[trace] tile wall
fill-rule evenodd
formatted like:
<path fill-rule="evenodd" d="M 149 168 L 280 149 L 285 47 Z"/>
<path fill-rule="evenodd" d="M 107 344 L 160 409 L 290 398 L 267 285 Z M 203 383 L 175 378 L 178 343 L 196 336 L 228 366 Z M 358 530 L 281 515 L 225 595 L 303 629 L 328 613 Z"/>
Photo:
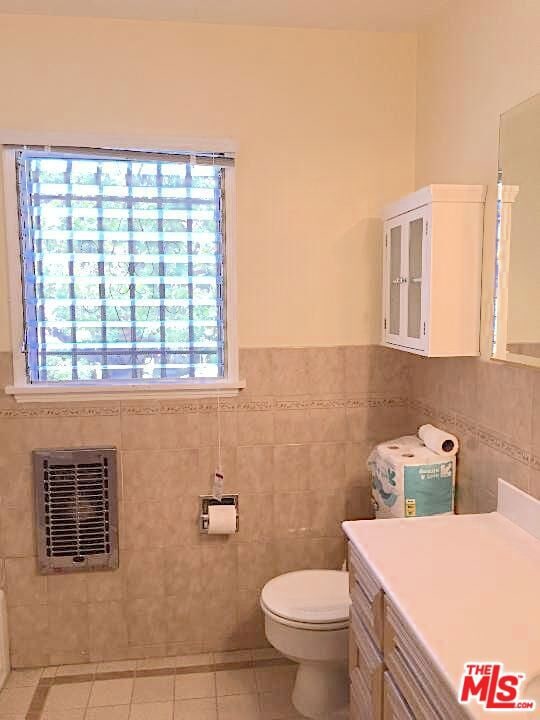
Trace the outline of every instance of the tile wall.
<path fill-rule="evenodd" d="M 487 512 L 496 509 L 497 478 L 501 477 L 540 499 L 540 370 L 471 358 L 427 359 L 407 354 L 410 383 L 409 403 L 411 415 L 411 425 L 415 427 L 425 422 L 431 422 L 457 435 L 461 444 L 458 460 L 456 503 L 459 512 Z"/>
<path fill-rule="evenodd" d="M 374 443 L 414 430 L 408 405 L 410 356 L 378 347 L 247 349 L 241 351 L 242 374 L 248 384 L 238 399 L 222 400 L 223 452 L 226 490 L 240 493 L 240 533 L 229 538 L 200 536 L 197 529 L 198 495 L 208 493 L 216 459 L 217 431 L 216 403 L 212 400 L 18 406 L 10 398 L 0 395 L 0 556 L 9 609 L 12 660 L 15 667 L 147 657 L 254 647 L 264 644 L 264 631 L 257 598 L 262 585 L 275 574 L 308 567 L 340 568 L 345 553 L 339 523 L 345 518 L 369 517 L 370 511 L 366 458 Z M 29 451 L 38 447 L 74 447 L 112 444 L 120 450 L 122 473 L 120 513 L 120 569 L 115 572 L 48 577 L 36 575 Z M 10 355 L 0 354 L 0 387 L 11 381 Z"/>

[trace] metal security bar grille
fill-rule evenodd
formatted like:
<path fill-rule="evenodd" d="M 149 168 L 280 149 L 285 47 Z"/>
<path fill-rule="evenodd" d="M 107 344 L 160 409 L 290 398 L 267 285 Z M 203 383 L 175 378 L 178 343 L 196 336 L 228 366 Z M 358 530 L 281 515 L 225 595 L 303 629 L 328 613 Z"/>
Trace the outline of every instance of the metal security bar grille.
<path fill-rule="evenodd" d="M 233 161 L 206 156 L 194 158 L 149 153 L 106 156 L 106 151 L 86 154 L 24 149 L 17 153 L 21 246 L 28 380 L 32 383 L 174 379 L 221 378 L 225 373 L 224 250 L 225 246 L 224 167 Z"/>
<path fill-rule="evenodd" d="M 115 449 L 84 449 L 80 450 L 34 451 L 34 472 L 39 564 L 41 573 L 64 572 L 116 567 L 118 563 L 117 538 L 116 457 Z"/>

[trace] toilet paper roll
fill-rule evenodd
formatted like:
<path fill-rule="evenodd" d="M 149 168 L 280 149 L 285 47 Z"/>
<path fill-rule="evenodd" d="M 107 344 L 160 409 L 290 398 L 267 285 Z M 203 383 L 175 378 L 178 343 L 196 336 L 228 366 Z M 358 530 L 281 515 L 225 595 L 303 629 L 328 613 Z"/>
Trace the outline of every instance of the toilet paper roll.
<path fill-rule="evenodd" d="M 453 435 L 443 431 L 430 424 L 426 424 L 419 428 L 418 434 L 428 448 L 439 455 L 444 456 L 453 456 L 457 454 L 459 447 L 458 439 Z"/>
<path fill-rule="evenodd" d="M 210 505 L 208 509 L 209 518 L 208 533 L 211 534 L 232 534 L 236 532 L 236 508 L 232 505 Z"/>

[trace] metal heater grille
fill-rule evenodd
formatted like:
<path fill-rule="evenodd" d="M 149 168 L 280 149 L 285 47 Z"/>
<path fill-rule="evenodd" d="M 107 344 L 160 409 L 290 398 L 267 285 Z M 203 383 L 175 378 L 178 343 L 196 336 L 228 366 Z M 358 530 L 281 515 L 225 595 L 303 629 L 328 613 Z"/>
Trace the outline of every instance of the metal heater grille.
<path fill-rule="evenodd" d="M 54 450 L 38 450 L 33 452 L 39 568 L 43 574 L 117 568 L 118 564 L 116 468 L 116 450 L 111 448 Z"/>

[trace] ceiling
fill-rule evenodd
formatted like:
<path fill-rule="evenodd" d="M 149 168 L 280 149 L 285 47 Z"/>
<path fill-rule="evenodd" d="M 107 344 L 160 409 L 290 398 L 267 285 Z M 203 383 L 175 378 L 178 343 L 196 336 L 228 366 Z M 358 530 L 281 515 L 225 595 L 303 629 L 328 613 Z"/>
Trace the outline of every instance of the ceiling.
<path fill-rule="evenodd" d="M 246 25 L 390 31 L 413 31 L 428 21 L 448 0 L 121 0 L 0 0 L 0 13 L 42 15 L 129 18 Z"/>

